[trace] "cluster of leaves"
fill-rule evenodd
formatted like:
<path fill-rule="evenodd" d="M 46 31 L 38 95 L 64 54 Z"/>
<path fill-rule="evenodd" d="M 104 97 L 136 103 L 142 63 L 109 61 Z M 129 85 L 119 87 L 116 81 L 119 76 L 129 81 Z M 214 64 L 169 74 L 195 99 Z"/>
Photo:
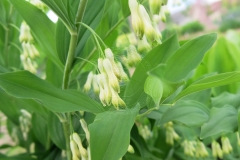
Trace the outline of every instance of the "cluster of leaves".
<path fill-rule="evenodd" d="M 91 33 L 85 28 L 81 27 L 72 68 L 69 91 L 60 89 L 62 82 L 63 70 L 67 60 L 71 34 L 76 25 L 74 21 L 79 1 L 73 0 L 66 1 L 52 0 L 42 0 L 56 13 L 60 20 L 55 24 L 48 19 L 45 13 L 24 0 L 2 0 L 0 4 L 2 14 L 0 31 L 1 35 L 10 35 L 0 37 L 1 58 L 0 65 L 0 110 L 8 117 L 7 126 L 9 133 L 18 140 L 18 145 L 27 149 L 26 153 L 10 158 L 4 155 L 0 155 L 1 159 L 40 159 L 44 160 L 53 159 L 59 160 L 64 158 L 61 151 L 66 149 L 66 140 L 64 136 L 63 126 L 56 115 L 68 112 L 72 113 L 70 121 L 74 131 L 79 133 L 83 140 L 83 146 L 87 145 L 84 132 L 79 122 L 79 117 L 84 118 L 88 125 L 90 133 L 91 160 L 117 160 L 122 157 L 127 160 L 149 159 L 188 159 L 179 144 L 172 146 L 165 143 L 166 136 L 162 125 L 173 120 L 176 131 L 183 139 L 203 139 L 206 146 L 211 143 L 212 138 L 218 140 L 219 136 L 236 132 L 238 128 L 238 116 L 237 112 L 239 105 L 238 92 L 240 77 L 238 58 L 240 53 L 239 42 L 239 36 L 233 33 L 229 33 L 227 38 L 220 37 L 214 47 L 207 53 L 217 39 L 216 33 L 201 36 L 192 40 L 179 43 L 176 35 L 165 36 L 162 44 L 149 51 L 136 68 L 128 84 L 121 87 L 121 94 L 127 106 L 125 110 L 113 110 L 102 106 L 99 101 L 80 91 L 86 79 L 86 75 L 94 67 L 81 59 L 97 63 L 97 53 Z M 95 30 L 107 45 L 111 48 L 115 48 L 115 41 L 119 34 L 120 23 L 126 23 L 129 15 L 128 2 L 123 0 L 89 0 L 84 15 L 83 22 Z M 42 53 L 39 59 L 40 68 L 37 75 L 21 70 L 22 68 L 19 57 L 19 50 L 18 33 L 15 26 L 20 26 L 22 19 L 29 25 L 33 34 L 37 48 Z M 19 116 L 21 116 L 20 109 L 24 109 L 32 114 L 31 127 L 26 140 L 20 128 Z M 143 119 L 147 119 L 154 137 L 150 140 L 146 140 L 139 134 L 141 125 L 146 125 Z M 236 145 L 230 158 L 238 158 L 238 149 Z M 129 143 L 133 146 L 135 154 L 126 153 Z M 232 143 L 237 138 L 229 134 Z M 31 143 L 35 144 L 35 150 L 31 151 Z M 85 111 L 84 117 L 77 111 Z M 47 78 L 40 78 L 45 74 Z"/>
<path fill-rule="evenodd" d="M 188 23 L 181 27 L 181 34 L 189 34 L 199 32 L 204 30 L 204 26 L 198 21 L 194 21 L 189 23 Z"/>

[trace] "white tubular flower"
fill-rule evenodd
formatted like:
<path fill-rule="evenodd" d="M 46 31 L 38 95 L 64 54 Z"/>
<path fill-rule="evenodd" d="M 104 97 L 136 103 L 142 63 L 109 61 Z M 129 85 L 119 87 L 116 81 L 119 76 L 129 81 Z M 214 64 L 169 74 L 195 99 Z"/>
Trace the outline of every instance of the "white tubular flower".
<path fill-rule="evenodd" d="M 116 78 L 120 79 L 121 75 L 119 70 L 114 60 L 114 56 L 110 48 L 106 48 L 108 49 L 105 49 L 105 52 L 104 50 L 106 58 L 109 59 L 113 68 L 114 74 L 118 77 Z"/>
<path fill-rule="evenodd" d="M 23 109 L 22 109 L 20 111 L 24 117 L 27 117 L 25 118 L 31 119 L 32 117 L 32 116 L 27 110 Z"/>
<path fill-rule="evenodd" d="M 161 8 L 162 4 L 162 0 L 149 0 L 149 4 L 152 14 L 158 14 Z"/>
<path fill-rule="evenodd" d="M 196 150 L 194 146 L 196 142 L 194 141 L 190 141 L 184 140 L 181 145 L 182 145 L 183 149 L 184 149 L 184 153 L 185 155 L 193 157 L 194 155 L 194 153 Z"/>
<path fill-rule="evenodd" d="M 232 147 L 230 143 L 228 138 L 224 136 L 221 138 L 221 139 L 223 151 L 224 154 L 228 154 L 232 151 Z"/>
<path fill-rule="evenodd" d="M 147 41 L 146 36 L 143 36 L 142 40 L 140 40 L 139 39 L 138 44 L 137 48 L 138 46 L 138 51 L 141 52 L 146 51 L 147 52 L 151 50 L 151 46 L 150 45 Z"/>
<path fill-rule="evenodd" d="M 89 157 L 88 156 L 87 150 L 82 146 L 82 144 L 81 140 L 79 136 L 75 131 L 72 135 L 72 138 L 77 145 L 79 149 L 80 154 L 85 157 Z"/>
<path fill-rule="evenodd" d="M 86 121 L 84 119 L 80 119 L 80 122 L 83 129 L 86 135 L 86 140 L 87 138 L 88 143 L 90 143 L 90 135 Z"/>
<path fill-rule="evenodd" d="M 127 149 L 128 152 L 133 154 L 135 152 L 133 147 L 130 145 L 128 147 L 128 151 Z"/>
<path fill-rule="evenodd" d="M 148 40 L 152 45 L 153 46 L 155 46 L 160 43 L 160 40 L 157 33 L 156 32 L 153 26 L 152 25 L 151 20 L 146 10 L 143 5 L 139 5 L 139 14 L 141 19 L 142 19 L 144 26 L 144 33 Z"/>
<path fill-rule="evenodd" d="M 28 67 L 28 70 L 33 73 L 36 73 L 37 72 L 33 64 L 32 63 L 31 59 L 29 58 L 27 58 L 27 63 L 26 63 Z"/>
<path fill-rule="evenodd" d="M 219 143 L 215 141 L 213 141 L 212 144 L 212 151 L 213 157 L 217 158 L 218 157 L 222 159 L 223 157 L 223 152 L 221 148 Z"/>
<path fill-rule="evenodd" d="M 155 23 L 154 22 L 154 27 L 158 37 L 159 37 L 160 41 L 162 39 L 162 35 L 157 24 Z M 160 42 L 161 44 L 161 41 Z"/>
<path fill-rule="evenodd" d="M 26 42 L 22 42 L 23 54 L 21 55 L 24 55 L 25 59 L 29 56 L 27 45 L 27 43 Z"/>
<path fill-rule="evenodd" d="M 203 158 L 208 156 L 208 153 L 206 149 L 204 144 L 202 142 L 198 141 L 196 144 L 196 157 L 199 158 L 197 157 L 202 157 Z"/>
<path fill-rule="evenodd" d="M 135 0 L 129 0 L 129 7 L 131 12 L 132 22 L 132 26 L 134 31 L 138 38 L 139 36 L 140 40 L 143 36 L 144 32 L 144 26 L 143 22 L 139 16 L 138 6 L 139 6 L 138 2 Z"/>
<path fill-rule="evenodd" d="M 22 22 L 21 26 L 20 27 L 20 32 L 19 41 L 22 42 L 32 42 L 33 40 L 33 38 L 30 32 L 30 27 L 25 23 L 27 22 Z"/>
<path fill-rule="evenodd" d="M 162 6 L 162 8 L 159 14 L 160 18 L 162 21 L 163 22 L 165 23 L 166 21 L 166 14 L 165 16 L 166 12 L 165 14 L 165 8 L 164 7 L 166 6 Z"/>
<path fill-rule="evenodd" d="M 102 73 L 106 73 L 104 71 L 103 64 L 103 60 L 104 59 L 100 58 L 98 60 L 98 68 L 101 74 Z"/>
<path fill-rule="evenodd" d="M 97 75 L 93 75 L 92 86 L 93 84 L 93 89 L 96 95 L 99 95 L 100 90 L 97 80 L 98 82 L 97 77 Z"/>
<path fill-rule="evenodd" d="M 137 51 L 135 46 L 134 45 L 130 45 L 127 50 L 127 58 L 128 66 L 133 67 L 137 65 L 141 60 L 141 57 Z"/>
<path fill-rule="evenodd" d="M 104 91 L 102 78 L 101 74 L 99 75 L 97 75 L 97 79 L 98 85 L 100 90 L 99 97 L 100 100 L 104 107 L 105 106 L 107 105 L 105 101 L 105 92 Z"/>
<path fill-rule="evenodd" d="M 32 59 L 36 58 L 35 57 L 35 55 L 30 44 L 31 43 L 26 43 L 25 46 L 26 44 L 26 48 L 29 54 L 29 57 Z"/>
<path fill-rule="evenodd" d="M 78 149 L 77 145 L 75 141 L 71 139 L 70 142 L 70 148 L 72 153 L 73 159 L 74 160 L 80 160 L 79 157 L 80 157 L 80 153 Z"/>
<path fill-rule="evenodd" d="M 107 76 L 104 72 L 102 75 L 101 73 L 101 78 L 103 86 L 103 91 L 104 89 L 103 93 L 104 91 L 104 102 L 108 105 L 112 104 L 111 103 L 112 96 L 111 91 L 111 87 L 109 85 L 109 81 Z"/>
<path fill-rule="evenodd" d="M 106 72 L 108 80 L 109 83 L 112 88 L 119 93 L 120 92 L 120 88 L 118 80 L 114 73 L 113 69 L 113 65 L 112 67 L 110 60 L 106 58 L 106 59 L 103 60 L 103 67 Z"/>
<path fill-rule="evenodd" d="M 84 92 L 88 92 L 90 90 L 93 79 L 93 74 L 91 71 L 88 75 L 86 83 L 85 83 L 83 88 L 84 90 Z"/>
<path fill-rule="evenodd" d="M 121 63 L 119 62 L 117 62 L 117 66 L 119 70 L 121 76 L 121 80 L 125 81 L 129 81 L 128 75 L 126 74 L 123 68 Z"/>
<path fill-rule="evenodd" d="M 125 102 L 120 98 L 118 94 L 115 90 L 111 89 L 112 96 L 112 100 L 111 101 L 114 107 L 115 107 L 118 111 L 119 107 L 121 107 L 125 108 L 126 106 Z"/>

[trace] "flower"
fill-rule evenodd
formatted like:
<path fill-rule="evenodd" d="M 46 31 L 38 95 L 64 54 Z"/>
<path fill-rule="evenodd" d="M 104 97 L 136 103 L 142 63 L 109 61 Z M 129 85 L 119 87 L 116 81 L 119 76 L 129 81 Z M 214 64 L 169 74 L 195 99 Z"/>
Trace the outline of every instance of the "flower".
<path fill-rule="evenodd" d="M 162 4 L 162 0 L 149 0 L 149 4 L 152 14 L 158 14 L 161 8 Z"/>
<path fill-rule="evenodd" d="M 85 92 L 88 92 L 90 90 L 92 81 L 93 81 L 93 74 L 91 71 L 88 75 L 86 82 L 84 85 L 84 87 L 83 87 Z"/>

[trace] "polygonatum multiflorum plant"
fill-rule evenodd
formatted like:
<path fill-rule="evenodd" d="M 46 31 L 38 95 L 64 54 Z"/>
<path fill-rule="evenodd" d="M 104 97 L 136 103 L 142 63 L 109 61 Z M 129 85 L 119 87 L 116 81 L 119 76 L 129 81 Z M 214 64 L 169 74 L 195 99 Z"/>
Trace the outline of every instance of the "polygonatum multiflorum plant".
<path fill-rule="evenodd" d="M 206 34 L 191 40 L 179 41 L 176 33 L 168 30 L 160 30 L 159 24 L 167 21 L 169 13 L 166 0 L 33 0 L 0 0 L 0 110 L 7 118 L 5 126 L 11 138 L 11 142 L 6 142 L 0 149 L 6 149 L 0 153 L 1 159 L 52 160 L 146 160 L 239 159 L 239 141 L 238 120 L 239 98 L 240 64 L 238 60 L 240 55 L 240 36 L 231 30 L 224 36 L 217 37 L 216 33 Z M 50 20 L 47 15 L 54 12 L 58 18 L 56 23 Z"/>

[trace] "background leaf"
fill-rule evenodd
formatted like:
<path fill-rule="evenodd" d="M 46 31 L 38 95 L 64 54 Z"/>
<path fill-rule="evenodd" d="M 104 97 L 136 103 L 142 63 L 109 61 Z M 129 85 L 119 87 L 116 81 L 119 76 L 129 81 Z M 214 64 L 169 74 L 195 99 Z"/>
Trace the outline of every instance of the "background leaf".
<path fill-rule="evenodd" d="M 224 107 L 220 108 L 215 108 L 215 107 L 211 109 L 210 118 L 208 122 L 204 124 L 201 128 L 201 138 L 205 138 L 207 137 L 216 135 L 220 133 L 227 133 L 236 131 L 236 130 L 238 126 L 238 119 L 237 110 L 233 107 L 229 105 L 225 105 Z"/>

